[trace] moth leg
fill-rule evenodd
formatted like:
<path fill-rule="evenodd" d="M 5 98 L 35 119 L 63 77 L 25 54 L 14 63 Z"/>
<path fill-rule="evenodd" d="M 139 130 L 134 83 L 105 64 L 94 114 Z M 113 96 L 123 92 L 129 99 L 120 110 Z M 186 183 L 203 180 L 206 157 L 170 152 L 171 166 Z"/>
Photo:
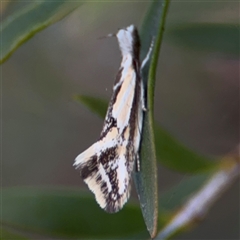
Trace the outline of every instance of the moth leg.
<path fill-rule="evenodd" d="M 154 43 L 154 39 L 152 39 L 151 44 L 149 48 L 148 52 L 146 56 L 142 62 L 141 65 L 141 71 L 145 66 L 148 61 L 149 61 L 150 57 L 151 54 L 153 49 Z"/>
<path fill-rule="evenodd" d="M 137 153 L 136 156 L 136 160 L 135 164 L 136 168 L 136 172 L 140 172 L 140 162 L 139 153 Z"/>
<path fill-rule="evenodd" d="M 146 101 L 145 97 L 146 93 L 145 95 L 144 90 L 143 84 L 142 82 L 141 91 L 141 103 L 142 111 L 145 112 L 147 111 Z"/>

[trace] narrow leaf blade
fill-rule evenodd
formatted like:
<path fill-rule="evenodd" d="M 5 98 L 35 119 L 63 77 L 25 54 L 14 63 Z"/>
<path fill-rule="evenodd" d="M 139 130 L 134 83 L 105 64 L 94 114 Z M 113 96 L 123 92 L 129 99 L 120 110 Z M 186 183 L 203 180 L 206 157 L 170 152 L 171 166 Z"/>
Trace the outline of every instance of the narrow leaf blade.
<path fill-rule="evenodd" d="M 239 31 L 240 29 L 238 24 L 232 24 L 210 23 L 196 23 L 194 24 L 184 24 L 170 28 L 167 32 L 166 35 L 167 38 L 172 41 L 187 48 L 190 48 L 194 50 L 213 52 L 217 52 L 238 57 L 240 52 L 239 41 L 240 40 Z"/>
<path fill-rule="evenodd" d="M 146 53 L 151 45 L 151 41 L 154 40 L 154 47 L 153 49 L 152 58 L 149 63 L 145 68 L 143 74 L 143 80 L 147 85 L 147 112 L 144 119 L 142 137 L 140 156 L 140 160 L 141 168 L 140 172 L 134 172 L 134 179 L 144 219 L 148 230 L 152 238 L 156 235 L 157 231 L 158 211 L 158 202 L 157 179 L 157 166 L 155 149 L 155 145 L 153 123 L 153 110 L 155 77 L 160 47 L 163 34 L 163 30 L 165 23 L 166 15 L 169 3 L 170 2 L 166 0 L 164 1 L 153 1 L 143 24 L 141 35 L 142 47 L 142 54 Z"/>
<path fill-rule="evenodd" d="M 216 163 L 207 158 L 203 156 L 198 155 L 194 152 L 187 148 L 173 137 L 166 131 L 162 128 L 156 124 L 154 129 L 155 133 L 156 149 L 156 154 L 159 161 L 164 165 L 171 169 L 187 173 L 196 173 L 212 169 L 216 166 Z"/>
<path fill-rule="evenodd" d="M 90 110 L 94 113 L 98 115 L 100 117 L 104 119 L 106 114 L 108 105 L 106 101 L 102 99 L 89 96 L 85 95 L 78 95 L 74 96 L 74 99 L 82 103 L 83 104 Z"/>
<path fill-rule="evenodd" d="M 33 36 L 38 32 L 44 29 L 50 25 L 61 19 L 78 7 L 78 6 L 83 3 L 79 2 L 58 1 L 44 1 L 40 1 L 28 4 L 25 8 L 18 11 L 7 17 L 2 24 L 0 32 L 2 39 L 0 63 L 2 63 L 7 60 L 16 49 L 25 42 Z"/>

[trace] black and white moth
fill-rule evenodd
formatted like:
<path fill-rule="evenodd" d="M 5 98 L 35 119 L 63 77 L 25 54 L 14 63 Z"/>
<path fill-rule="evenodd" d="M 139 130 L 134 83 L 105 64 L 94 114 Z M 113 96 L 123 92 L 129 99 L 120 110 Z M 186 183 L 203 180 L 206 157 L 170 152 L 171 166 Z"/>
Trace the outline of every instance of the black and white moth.
<path fill-rule="evenodd" d="M 131 175 L 136 163 L 136 169 L 140 170 L 139 157 L 139 149 L 141 137 L 143 118 L 143 112 L 146 110 L 144 96 L 144 87 L 141 75 L 141 70 L 149 58 L 152 46 L 142 64 L 140 62 L 140 40 L 138 32 L 134 25 L 131 25 L 125 29 L 121 29 L 113 36 L 117 37 L 122 57 L 121 65 L 117 75 L 113 88 L 113 94 L 109 104 L 102 131 L 99 140 L 82 153 L 77 156 L 74 163 L 75 168 L 80 170 L 80 174 L 83 179 L 90 189 L 95 195 L 96 200 L 102 209 L 110 213 L 118 212 L 127 201 L 130 195 L 131 185 Z"/>

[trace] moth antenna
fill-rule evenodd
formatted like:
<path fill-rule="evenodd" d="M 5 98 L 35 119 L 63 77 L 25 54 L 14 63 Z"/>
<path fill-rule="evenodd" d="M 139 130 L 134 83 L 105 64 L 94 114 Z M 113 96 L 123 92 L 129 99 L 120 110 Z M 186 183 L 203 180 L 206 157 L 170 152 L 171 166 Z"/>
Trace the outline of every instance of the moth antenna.
<path fill-rule="evenodd" d="M 97 39 L 102 39 L 110 37 L 116 37 L 116 34 L 111 33 L 105 36 L 100 37 Z"/>

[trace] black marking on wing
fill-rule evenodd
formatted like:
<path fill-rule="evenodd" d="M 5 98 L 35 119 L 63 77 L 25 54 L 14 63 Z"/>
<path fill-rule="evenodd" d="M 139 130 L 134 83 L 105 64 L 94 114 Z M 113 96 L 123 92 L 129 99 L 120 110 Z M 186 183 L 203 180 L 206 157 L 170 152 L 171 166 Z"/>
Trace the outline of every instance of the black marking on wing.
<path fill-rule="evenodd" d="M 141 45 L 140 42 L 140 38 L 137 30 L 135 26 L 133 33 L 133 59 L 138 59 L 139 61 L 140 49 Z"/>
<path fill-rule="evenodd" d="M 106 170 L 109 166 L 109 163 L 114 160 L 117 156 L 116 151 L 117 146 L 116 146 L 106 149 L 103 153 L 102 151 L 99 157 L 99 161 L 103 166 Z"/>
<path fill-rule="evenodd" d="M 108 193 L 107 199 L 108 198 L 112 199 L 111 198 L 112 193 L 113 194 L 117 194 L 119 189 L 118 188 L 118 178 L 116 169 L 117 169 L 117 165 L 115 169 L 111 166 L 118 160 L 119 155 L 118 157 L 117 152 L 117 146 L 113 147 L 112 147 L 101 153 L 100 158 L 99 156 L 99 161 L 102 165 L 105 171 L 105 172 L 109 179 L 110 183 L 112 187 L 112 191 Z M 119 196 L 120 198 L 120 195 Z"/>
<path fill-rule="evenodd" d="M 117 97 L 122 85 L 119 85 L 113 93 L 111 100 L 109 104 L 107 112 L 103 126 L 103 129 L 100 135 L 100 136 L 99 140 L 103 139 L 106 135 L 113 127 L 117 127 L 117 123 L 116 119 L 112 117 L 112 109 Z"/>
<path fill-rule="evenodd" d="M 119 161 L 119 157 L 117 153 L 117 146 L 108 149 L 100 154 L 99 158 L 99 162 L 103 167 L 111 185 L 112 190 L 109 193 L 106 182 L 102 181 L 101 188 L 101 190 L 105 196 L 106 205 L 105 210 L 108 212 L 112 213 L 117 211 L 121 209 L 122 208 L 122 204 L 121 203 L 123 194 L 119 194 L 119 187 L 117 171 L 118 167 L 117 164 L 115 168 L 113 168 L 113 164 L 117 161 Z M 130 186 L 127 186 L 131 183 L 128 181 L 129 182 L 125 182 L 125 192 L 130 190 Z M 129 159 L 126 159 L 125 165 L 126 163 L 127 165 L 127 170 L 130 170 L 129 166 L 128 168 L 129 163 Z M 129 178 L 131 178 L 131 172 L 129 172 Z"/>
<path fill-rule="evenodd" d="M 116 76 L 114 84 L 115 85 L 119 82 L 122 76 L 122 73 L 123 67 L 120 67 L 120 68 Z"/>
<path fill-rule="evenodd" d="M 86 164 L 83 165 L 80 169 L 80 174 L 83 179 L 85 179 L 91 176 L 92 176 L 97 173 L 99 169 L 98 168 L 98 160 L 96 155 L 93 155 Z"/>
<path fill-rule="evenodd" d="M 139 46 L 138 45 L 134 46 L 135 50 L 135 59 L 134 57 L 132 62 L 136 75 L 136 81 L 134 97 L 131 108 L 130 116 L 129 121 L 129 130 L 130 128 L 128 143 L 126 147 L 127 147 L 127 154 L 126 158 L 128 159 L 132 159 L 136 160 L 138 155 L 139 149 L 134 149 L 134 140 L 136 128 L 140 131 L 138 124 L 139 104 L 141 104 L 141 77 L 140 68 L 139 49 L 136 48 L 140 47 L 140 42 L 139 42 Z M 135 41 L 139 41 L 139 39 L 138 33 L 136 33 L 134 42 Z"/>
<path fill-rule="evenodd" d="M 104 126 L 108 126 L 105 128 L 103 128 L 102 132 L 101 132 L 99 140 L 103 139 L 107 134 L 109 132 L 110 132 L 113 127 L 117 127 L 117 123 L 116 119 L 111 116 L 111 112 L 108 113 L 109 117 L 107 118 L 106 119 L 104 123 Z"/>
<path fill-rule="evenodd" d="M 129 142 L 133 141 L 134 135 L 135 130 L 137 126 L 135 126 L 138 121 L 137 120 L 138 116 L 139 106 L 141 98 L 141 82 L 140 63 L 140 38 L 137 30 L 135 26 L 133 33 L 133 55 L 132 64 L 136 74 L 136 79 L 135 92 L 133 102 L 131 107 L 130 120 L 129 118 L 130 132 L 130 137 Z"/>
<path fill-rule="evenodd" d="M 124 135 L 125 135 L 126 129 L 127 131 L 128 126 L 125 126 L 122 131 L 122 139 L 123 141 L 127 140 Z"/>

